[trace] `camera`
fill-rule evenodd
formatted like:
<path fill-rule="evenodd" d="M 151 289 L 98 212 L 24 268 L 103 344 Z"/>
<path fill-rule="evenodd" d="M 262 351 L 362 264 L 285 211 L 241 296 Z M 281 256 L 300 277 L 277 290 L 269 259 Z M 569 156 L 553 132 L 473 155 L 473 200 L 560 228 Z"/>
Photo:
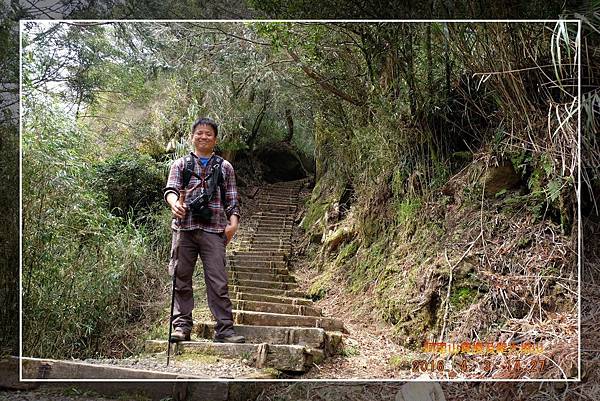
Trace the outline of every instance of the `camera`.
<path fill-rule="evenodd" d="M 206 192 L 202 191 L 199 196 L 192 200 L 189 204 L 189 208 L 193 216 L 198 218 L 203 221 L 209 221 L 212 216 L 212 212 L 209 206 L 210 198 Z"/>

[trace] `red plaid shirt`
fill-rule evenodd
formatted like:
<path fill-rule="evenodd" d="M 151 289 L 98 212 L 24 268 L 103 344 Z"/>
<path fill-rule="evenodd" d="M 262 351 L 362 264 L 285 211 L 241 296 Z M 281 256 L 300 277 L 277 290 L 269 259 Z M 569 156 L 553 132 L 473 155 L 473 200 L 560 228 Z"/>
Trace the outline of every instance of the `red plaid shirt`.
<path fill-rule="evenodd" d="M 236 215 L 240 217 L 239 203 L 234 170 L 232 165 L 228 161 L 223 159 L 221 169 L 224 180 L 225 196 L 225 204 L 222 204 L 221 187 L 217 185 L 213 198 L 209 203 L 209 207 L 212 211 L 212 216 L 209 222 L 202 222 L 188 210 L 179 227 L 182 230 L 188 230 L 201 229 L 205 231 L 216 233 L 223 233 L 231 215 Z M 192 175 L 186 190 L 185 204 L 187 205 L 200 194 L 202 186 L 207 190 L 206 176 L 210 173 L 214 160 L 214 152 L 205 167 L 202 167 L 197 157 L 193 156 L 194 164 L 194 172 L 202 178 L 200 179 Z M 166 186 L 164 190 L 164 199 L 166 200 L 168 193 L 174 193 L 179 197 L 179 191 L 183 185 L 183 172 L 185 165 L 185 157 L 176 160 L 172 165 Z M 173 218 L 172 226 L 173 230 L 178 228 L 177 219 Z"/>

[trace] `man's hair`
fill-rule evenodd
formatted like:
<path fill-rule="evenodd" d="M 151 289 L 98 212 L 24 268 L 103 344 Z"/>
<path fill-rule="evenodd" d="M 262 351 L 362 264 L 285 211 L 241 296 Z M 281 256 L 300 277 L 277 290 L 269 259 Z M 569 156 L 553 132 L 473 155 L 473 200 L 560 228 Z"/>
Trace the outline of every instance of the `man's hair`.
<path fill-rule="evenodd" d="M 191 132 L 192 134 L 194 133 L 197 126 L 202 125 L 206 125 L 210 126 L 213 130 L 216 138 L 218 135 L 218 126 L 216 122 L 210 118 L 206 117 L 202 117 L 200 118 L 199 118 L 193 123 Z"/>

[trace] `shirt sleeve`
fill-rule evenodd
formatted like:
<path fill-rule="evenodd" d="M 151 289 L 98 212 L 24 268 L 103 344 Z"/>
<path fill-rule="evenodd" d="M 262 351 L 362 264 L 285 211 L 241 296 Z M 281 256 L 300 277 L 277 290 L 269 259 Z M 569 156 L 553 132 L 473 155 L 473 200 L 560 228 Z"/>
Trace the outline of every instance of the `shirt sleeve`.
<path fill-rule="evenodd" d="M 236 183 L 235 174 L 233 167 L 229 162 L 225 161 L 223 164 L 223 169 L 225 185 L 225 203 L 224 208 L 228 220 L 232 215 L 237 215 L 238 219 L 241 218 L 239 201 Z"/>
<path fill-rule="evenodd" d="M 166 186 L 163 190 L 163 198 L 166 200 L 169 193 L 175 193 L 179 198 L 179 192 L 183 185 L 183 159 L 179 159 L 172 163 L 170 170 Z"/>

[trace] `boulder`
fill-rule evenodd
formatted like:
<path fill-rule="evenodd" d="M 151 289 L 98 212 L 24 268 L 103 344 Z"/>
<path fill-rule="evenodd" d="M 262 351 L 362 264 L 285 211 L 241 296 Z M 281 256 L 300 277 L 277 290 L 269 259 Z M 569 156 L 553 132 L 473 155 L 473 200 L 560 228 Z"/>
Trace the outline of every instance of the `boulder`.
<path fill-rule="evenodd" d="M 494 167 L 488 167 L 487 171 L 483 178 L 484 194 L 487 197 L 492 197 L 502 190 L 506 190 L 513 189 L 519 186 L 521 182 L 520 176 L 518 175 L 510 161 L 505 161 Z"/>

